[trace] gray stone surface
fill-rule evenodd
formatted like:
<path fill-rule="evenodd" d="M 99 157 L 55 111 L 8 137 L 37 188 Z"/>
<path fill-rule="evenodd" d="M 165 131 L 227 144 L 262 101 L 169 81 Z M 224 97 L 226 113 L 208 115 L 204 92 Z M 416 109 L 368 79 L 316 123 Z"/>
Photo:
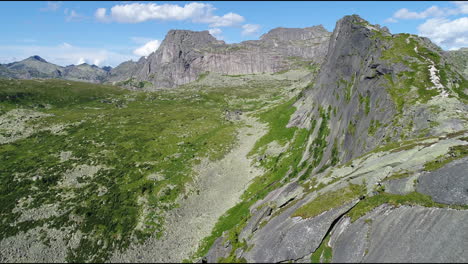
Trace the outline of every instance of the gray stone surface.
<path fill-rule="evenodd" d="M 216 40 L 208 31 L 173 30 L 169 31 L 158 50 L 149 55 L 143 66 L 138 68 L 134 75 L 136 79 L 152 82 L 156 88 L 169 88 L 196 80 L 201 73 L 212 72 L 232 75 L 262 73 L 272 73 L 287 69 L 299 61 L 321 62 L 326 54 L 330 33 L 322 26 L 317 26 L 301 29 L 294 29 L 277 28 L 264 35 L 258 40 L 245 41 L 237 44 L 227 44 L 223 41 Z"/>
<path fill-rule="evenodd" d="M 330 132 L 326 139 L 327 145 L 320 163 L 310 174 L 314 174 L 330 162 L 333 146 L 338 146 L 338 158 L 342 164 L 388 142 L 400 141 L 402 137 L 410 138 L 422 135 L 428 136 L 460 130 L 466 125 L 466 121 L 460 113 L 466 112 L 466 105 L 459 102 L 454 98 L 436 96 L 430 102 L 418 104 L 405 104 L 399 117 L 395 118 L 399 111 L 388 90 L 391 86 L 389 79 L 398 84 L 398 76 L 405 72 L 414 71 L 409 66 L 384 58 L 383 53 L 395 45 L 392 39 L 403 35 L 394 35 L 390 38 L 383 38 L 379 36 L 390 34 L 370 24 L 358 16 L 354 15 L 344 17 L 338 21 L 331 37 L 327 54 L 313 85 L 304 91 L 302 96 L 295 104 L 297 110 L 291 117 L 288 127 L 310 128 L 312 119 L 318 121 L 314 130 L 319 130 L 321 117 L 318 109 L 333 109 L 328 125 Z M 414 41 L 419 45 L 440 54 L 440 53 L 429 40 L 415 36 L 411 36 L 406 39 Z M 362 98 L 369 98 L 369 113 L 366 112 Z M 374 133 L 370 133 L 370 128 L 377 120 L 380 125 Z M 412 87 L 409 94 L 414 97 L 418 96 L 416 87 Z M 312 163 L 310 155 L 304 159 Z M 312 139 L 317 135 L 314 131 L 311 135 Z M 416 60 L 408 56 L 408 60 Z"/>
<path fill-rule="evenodd" d="M 219 258 L 228 256 L 230 252 L 232 249 L 232 245 L 229 243 L 223 243 L 224 237 L 222 236 L 215 241 L 213 245 L 210 249 L 206 257 L 206 261 L 209 263 L 218 263 Z"/>
<path fill-rule="evenodd" d="M 408 178 L 405 178 L 401 179 L 396 179 L 390 180 L 386 182 L 383 184 L 385 187 L 385 191 L 390 193 L 397 194 L 405 194 L 405 188 L 407 184 L 408 180 Z"/>
<path fill-rule="evenodd" d="M 404 195 L 409 193 L 415 191 L 415 180 L 416 182 L 418 178 L 420 174 L 421 173 L 416 173 L 416 174 L 409 176 L 405 178 L 397 179 L 393 179 L 386 181 L 382 184 L 385 188 L 385 191 L 389 193 Z"/>
<path fill-rule="evenodd" d="M 343 217 L 337 225 L 334 230 L 331 237 L 330 241 L 330 245 L 333 250 L 333 262 L 343 262 L 356 263 L 361 262 L 363 257 L 365 253 L 365 249 L 369 246 L 369 242 L 367 238 L 370 229 L 370 225 L 365 223 L 364 221 L 358 221 L 352 224 L 349 217 Z"/>
<path fill-rule="evenodd" d="M 397 208 L 386 205 L 382 205 L 365 216 L 350 224 L 341 233 L 337 233 L 337 237 L 332 238 L 336 241 L 333 245 L 333 257 L 332 262 L 461 262 L 468 262 L 467 240 L 468 236 L 468 211 L 461 211 L 452 209 L 402 206 Z"/>
<path fill-rule="evenodd" d="M 249 236 L 258 229 L 258 226 L 262 220 L 263 219 L 271 214 L 272 210 L 272 208 L 267 205 L 255 211 L 253 215 L 249 221 L 247 225 L 241 232 L 239 235 L 239 239 L 242 241 L 244 239 L 248 239 Z"/>
<path fill-rule="evenodd" d="M 417 191 L 431 196 L 434 201 L 441 203 L 447 204 L 468 205 L 468 157 L 467 157 L 454 161 L 437 170 L 425 174 L 420 176 L 416 188 Z"/>
<path fill-rule="evenodd" d="M 315 131 L 319 129 L 321 119 L 318 104 L 326 110 L 330 107 L 336 110 L 336 114 L 330 114 L 329 126 L 330 132 L 326 139 L 328 143 L 321 161 L 312 173 L 317 172 L 323 165 L 329 162 L 335 140 L 338 146 L 342 146 L 339 152 L 339 160 L 345 162 L 362 154 L 376 145 L 381 141 L 384 134 L 384 129 L 378 129 L 373 137 L 368 132 L 371 120 L 378 120 L 383 124 L 390 123 L 396 112 L 393 102 L 386 89 L 388 80 L 382 74 L 395 74 L 408 69 L 403 65 L 391 63 L 381 58 L 382 50 L 388 48 L 389 44 L 378 38 L 371 38 L 379 28 L 374 29 L 364 26 L 367 22 L 357 16 L 346 16 L 338 21 L 331 37 L 327 55 L 313 86 L 304 91 L 304 96 L 294 104 L 297 108 L 288 125 L 308 128 L 311 120 L 317 120 Z M 360 100 L 362 96 L 369 97 L 370 111 L 367 115 Z M 354 124 L 354 132 L 350 133 L 348 128 L 350 123 Z M 346 89 L 350 90 L 349 100 L 345 97 Z"/>
<path fill-rule="evenodd" d="M 290 216 L 298 206 L 293 206 L 289 208 L 282 214 L 272 219 L 261 229 L 256 232 L 249 243 L 254 245 L 252 249 L 243 255 L 248 262 L 277 262 L 300 259 L 316 250 L 333 222 L 337 218 L 352 207 L 356 201 L 338 208 L 332 209 L 313 218 L 305 219 L 298 217 L 291 218 Z"/>

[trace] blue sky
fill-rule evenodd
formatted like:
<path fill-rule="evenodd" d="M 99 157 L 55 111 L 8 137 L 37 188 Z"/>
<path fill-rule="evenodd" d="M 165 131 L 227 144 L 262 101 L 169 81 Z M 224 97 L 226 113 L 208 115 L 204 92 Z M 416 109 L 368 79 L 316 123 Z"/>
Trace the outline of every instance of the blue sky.
<path fill-rule="evenodd" d="M 400 33 L 404 32 L 426 36 L 445 49 L 455 49 L 468 46 L 468 1 L 456 2 L 430 1 L 394 1 L 390 2 L 350 1 L 337 2 L 279 1 L 263 2 L 243 1 L 173 1 L 169 2 L 161 1 L 130 2 L 126 1 L 86 2 L 73 1 L 55 2 L 38 1 L 20 2 L 2 2 L 0 4 L 0 19 L 2 26 L 0 44 L 0 63 L 6 63 L 23 59 L 32 55 L 38 55 L 51 62 L 61 65 L 77 64 L 85 62 L 102 66 L 108 65 L 115 66 L 124 61 L 131 59 L 135 60 L 156 50 L 169 29 L 209 30 L 216 37 L 230 43 L 259 38 L 263 34 L 276 27 L 306 27 L 322 24 L 328 31 L 333 31 L 336 21 L 346 15 L 357 14 L 371 23 L 388 27 L 392 33 Z"/>

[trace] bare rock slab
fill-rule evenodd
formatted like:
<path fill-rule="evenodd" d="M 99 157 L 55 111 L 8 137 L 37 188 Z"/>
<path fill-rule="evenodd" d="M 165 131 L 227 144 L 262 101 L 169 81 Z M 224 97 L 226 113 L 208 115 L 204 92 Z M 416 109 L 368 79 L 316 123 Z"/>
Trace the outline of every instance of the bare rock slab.
<path fill-rule="evenodd" d="M 468 236 L 468 211 L 443 208 L 434 208 L 403 206 L 396 208 L 386 205 L 382 205 L 363 217 L 352 223 L 343 220 L 340 224 L 345 226 L 343 231 L 332 235 L 333 245 L 333 257 L 332 262 L 372 262 L 376 263 L 387 262 L 468 262 L 467 240 Z"/>
<path fill-rule="evenodd" d="M 421 176 L 420 175 L 419 182 L 416 187 L 417 191 L 431 196 L 434 201 L 445 204 L 468 205 L 468 158 L 464 158 L 452 162 L 439 169 Z"/>

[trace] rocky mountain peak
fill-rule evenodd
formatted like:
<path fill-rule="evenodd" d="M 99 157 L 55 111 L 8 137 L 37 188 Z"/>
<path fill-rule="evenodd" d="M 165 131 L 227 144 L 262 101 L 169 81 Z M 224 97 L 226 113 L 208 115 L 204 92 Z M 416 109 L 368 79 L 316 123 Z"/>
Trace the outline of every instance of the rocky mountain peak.
<path fill-rule="evenodd" d="M 107 72 L 110 72 L 113 68 L 110 66 L 103 66 L 102 69 Z"/>
<path fill-rule="evenodd" d="M 33 60 L 42 62 L 47 63 L 47 61 L 39 56 L 37 55 L 35 55 L 30 57 L 26 60 Z"/>
<path fill-rule="evenodd" d="M 303 28 L 285 28 L 281 27 L 275 28 L 260 37 L 260 40 L 265 40 L 276 39 L 281 41 L 298 40 L 305 40 L 320 37 L 326 36 L 330 34 L 322 25 L 317 25 L 319 26 L 315 26 Z"/>
<path fill-rule="evenodd" d="M 180 30 L 170 30 L 163 41 L 161 46 L 171 44 L 187 46 L 205 46 L 209 44 L 215 44 L 220 42 L 210 34 L 208 30 L 202 31 Z"/>

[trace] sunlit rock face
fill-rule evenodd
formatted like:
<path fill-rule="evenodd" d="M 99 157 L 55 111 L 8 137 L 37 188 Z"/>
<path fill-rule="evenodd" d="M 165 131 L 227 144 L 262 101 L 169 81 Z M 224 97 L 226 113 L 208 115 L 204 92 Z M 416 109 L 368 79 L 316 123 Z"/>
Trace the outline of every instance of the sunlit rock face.
<path fill-rule="evenodd" d="M 258 40 L 246 41 L 236 44 L 227 44 L 223 41 L 217 40 L 206 31 L 197 32 L 186 30 L 170 30 L 158 50 L 148 56 L 146 63 L 135 73 L 136 80 L 151 81 L 155 87 L 172 87 L 194 81 L 202 73 L 207 71 L 231 75 L 263 73 L 272 73 L 288 69 L 300 63 L 321 63 L 327 51 L 330 34 L 322 25 L 308 28 L 276 28 L 265 34 Z"/>

